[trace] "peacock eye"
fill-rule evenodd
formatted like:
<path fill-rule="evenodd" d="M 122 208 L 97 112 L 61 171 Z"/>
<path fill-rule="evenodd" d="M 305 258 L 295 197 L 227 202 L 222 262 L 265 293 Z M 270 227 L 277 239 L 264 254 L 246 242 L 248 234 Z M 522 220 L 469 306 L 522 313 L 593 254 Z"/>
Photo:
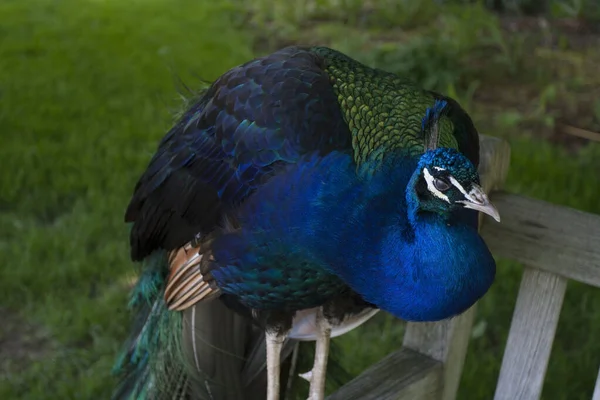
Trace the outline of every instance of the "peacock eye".
<path fill-rule="evenodd" d="M 450 189 L 450 183 L 449 183 L 445 180 L 440 178 L 436 178 L 433 182 L 434 183 L 434 187 L 441 192 L 444 192 Z"/>

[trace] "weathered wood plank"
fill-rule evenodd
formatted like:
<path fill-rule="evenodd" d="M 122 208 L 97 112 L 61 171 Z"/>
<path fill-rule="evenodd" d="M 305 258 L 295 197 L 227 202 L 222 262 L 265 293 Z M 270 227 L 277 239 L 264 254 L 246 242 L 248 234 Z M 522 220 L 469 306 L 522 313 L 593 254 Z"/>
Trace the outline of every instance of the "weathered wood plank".
<path fill-rule="evenodd" d="M 600 400 L 600 369 L 598 375 L 596 382 L 592 400 Z"/>
<path fill-rule="evenodd" d="M 476 307 L 474 306 L 462 314 L 452 320 L 433 323 L 408 323 L 403 344 L 405 348 L 413 349 L 431 357 L 443 363 L 443 386 L 441 399 L 455 399 L 470 338 Z"/>
<path fill-rule="evenodd" d="M 387 356 L 383 359 L 370 367 L 359 376 L 326 399 L 329 400 L 431 400 L 438 399 L 441 393 L 442 386 L 441 382 L 442 374 L 441 363 L 410 349 L 402 349 Z"/>
<path fill-rule="evenodd" d="M 562 277 L 543 271 L 527 267 L 523 275 L 510 330 L 494 400 L 534 400 L 540 398 L 547 366 L 565 292 L 567 280 Z"/>
<path fill-rule="evenodd" d="M 551 272 L 564 277 L 600 287 L 600 220 L 600 216 L 517 195 L 504 193 L 497 193 L 492 196 L 492 201 L 498 209 L 502 219 L 501 223 L 486 222 L 482 227 L 481 234 L 495 256 L 499 256 L 521 262 L 526 265 Z"/>
<path fill-rule="evenodd" d="M 444 363 L 444 380 L 442 400 L 455 400 L 459 384 L 469 341 L 474 317 L 476 311 L 475 306 L 461 315 L 450 320 L 434 323 L 408 323 L 404 340 L 404 346 L 420 352 Z M 481 135 L 481 158 L 479 170 L 482 186 L 487 193 L 503 184 L 508 172 L 510 155 L 510 148 L 506 141 L 495 138 Z M 480 215 L 480 227 L 482 220 Z"/>
<path fill-rule="evenodd" d="M 486 193 L 490 193 L 493 190 L 502 187 L 506 179 L 508 173 L 510 161 L 510 146 L 506 141 L 498 138 L 482 135 L 480 135 L 480 165 L 478 170 L 480 175 L 482 186 Z"/>

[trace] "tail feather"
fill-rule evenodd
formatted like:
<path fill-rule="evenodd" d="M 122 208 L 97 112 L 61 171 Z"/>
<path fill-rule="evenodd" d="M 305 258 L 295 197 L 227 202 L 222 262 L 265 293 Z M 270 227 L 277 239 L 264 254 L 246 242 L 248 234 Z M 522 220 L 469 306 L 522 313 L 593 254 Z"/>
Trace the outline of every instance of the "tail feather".
<path fill-rule="evenodd" d="M 245 393 L 240 374 L 244 364 L 245 345 L 249 338 L 250 331 L 247 320 L 229 310 L 220 301 L 206 302 L 200 302 L 183 312 L 184 318 L 182 337 L 182 348 L 184 356 L 184 362 L 190 378 L 190 391 L 193 399 L 208 399 L 215 400 L 226 399 L 239 400 L 244 399 Z"/>
<path fill-rule="evenodd" d="M 144 260 L 141 275 L 132 293 L 129 305 L 135 315 L 132 332 L 112 371 L 122 378 L 111 399 L 116 400 L 261 400 L 266 397 L 266 354 L 264 332 L 253 324 L 249 318 L 234 312 L 219 301 L 200 302 L 184 311 L 170 311 L 164 300 L 165 282 L 168 272 L 168 257 L 166 252 L 157 251 Z M 288 365 L 294 341 L 288 341 L 283 349 L 282 360 L 287 360 L 282 367 L 283 372 Z M 282 388 L 286 387 L 286 375 L 282 373 Z"/>
<path fill-rule="evenodd" d="M 252 324 L 248 318 L 232 311 L 219 301 L 204 303 L 200 302 L 184 312 L 183 341 L 183 351 L 190 378 L 192 399 L 230 400 L 262 400 L 266 398 L 267 377 L 266 372 L 266 351 L 264 331 Z M 289 366 L 289 358 L 295 342 L 290 340 L 284 346 L 282 353 L 282 372 Z M 282 388 L 286 386 L 285 375 L 282 373 Z"/>
<path fill-rule="evenodd" d="M 181 313 L 169 313 L 161 294 L 164 289 L 164 280 L 165 272 L 168 267 L 166 252 L 160 251 L 152 254 L 143 262 L 141 275 L 132 292 L 129 306 L 135 316 L 131 335 L 126 342 L 125 346 L 113 369 L 113 373 L 121 377 L 121 381 L 112 396 L 113 400 L 140 400 L 152 398 L 175 400 L 184 398 L 186 381 L 181 363 L 176 362 L 180 339 Z"/>

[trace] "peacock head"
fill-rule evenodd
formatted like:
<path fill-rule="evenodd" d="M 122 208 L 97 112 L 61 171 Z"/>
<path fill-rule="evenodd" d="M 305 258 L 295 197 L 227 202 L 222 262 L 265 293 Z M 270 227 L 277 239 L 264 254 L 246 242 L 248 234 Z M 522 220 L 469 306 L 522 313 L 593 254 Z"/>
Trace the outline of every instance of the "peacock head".
<path fill-rule="evenodd" d="M 462 208 L 472 209 L 489 215 L 499 222 L 500 218 L 498 211 L 491 203 L 480 185 L 479 174 L 473 164 L 460 152 L 451 148 L 438 148 L 433 150 L 429 150 L 421 156 L 410 186 L 410 195 L 420 211 L 431 212 L 448 216 L 452 211 Z"/>
<path fill-rule="evenodd" d="M 438 147 L 439 137 L 439 122 L 443 116 L 447 105 L 446 101 L 437 100 L 432 108 L 428 108 L 422 123 L 426 151 L 419 160 L 417 169 L 409 186 L 409 200 L 419 211 L 432 212 L 443 215 L 449 215 L 452 211 L 463 208 L 479 211 L 489 215 L 499 222 L 500 216 L 497 210 L 491 203 L 480 185 L 479 175 L 477 169 L 467 157 L 457 150 L 453 148 Z"/>

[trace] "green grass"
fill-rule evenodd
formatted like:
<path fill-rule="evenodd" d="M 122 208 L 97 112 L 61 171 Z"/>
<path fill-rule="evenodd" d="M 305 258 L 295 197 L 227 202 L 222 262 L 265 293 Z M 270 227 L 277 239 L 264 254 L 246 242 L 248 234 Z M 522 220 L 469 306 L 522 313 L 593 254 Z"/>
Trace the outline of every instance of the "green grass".
<path fill-rule="evenodd" d="M 12 338 L 21 349 L 16 360 L 1 360 L 0 399 L 34 399 L 107 398 L 110 391 L 109 375 L 115 353 L 127 330 L 126 293 L 119 279 L 133 270 L 128 258 L 128 229 L 122 218 L 133 186 L 172 120 L 172 113 L 181 103 L 177 93 L 178 77 L 194 87 L 200 78 L 210 79 L 252 56 L 249 37 L 234 28 L 231 8 L 208 1 L 70 1 L 39 0 L 0 3 L 0 158 L 1 162 L 0 197 L 0 252 L 3 266 L 0 270 L 0 302 L 3 319 L 34 322 L 45 337 L 21 336 L 20 321 L 12 331 L 3 328 L 0 344 Z M 34 354 L 33 364 L 25 359 Z"/>
<path fill-rule="evenodd" d="M 235 5 L 199 0 L 118 1 L 114 0 L 33 0 L 0 2 L 0 253 L 3 266 L 0 270 L 0 399 L 77 399 L 106 398 L 111 388 L 110 367 L 128 327 L 123 278 L 133 270 L 128 257 L 128 229 L 122 217 L 134 185 L 181 103 L 178 93 L 179 79 L 193 88 L 255 55 L 295 41 L 328 43 L 374 65 L 414 77 L 424 85 L 455 95 L 472 113 L 480 132 L 506 138 L 512 143 L 512 165 L 507 188 L 512 191 L 600 214 L 600 181 L 593 176 L 600 170 L 600 145 L 569 141 L 566 149 L 553 143 L 568 140 L 555 129 L 562 122 L 592 130 L 600 131 L 600 107 L 595 66 L 600 58 L 598 51 L 578 48 L 569 35 L 560 36 L 561 51 L 530 51 L 541 34 L 524 32 L 516 39 L 504 36 L 496 19 L 481 8 L 447 6 L 443 14 L 430 2 L 398 2 L 392 12 L 382 7 L 363 14 L 358 1 L 317 1 L 315 10 L 292 10 L 279 0 L 272 9 L 263 2 L 238 0 Z M 600 328 L 600 290 L 570 283 L 560 322 L 544 393 L 544 399 L 590 399 L 598 364 Z M 460 390 L 459 399 L 486 399 L 492 396 L 522 268 L 502 259 L 496 284 L 481 304 Z M 402 325 L 382 314 L 360 329 L 336 340 L 340 361 L 353 376 L 401 344 Z M 255 12 L 253 19 L 244 22 L 246 9 Z"/>

